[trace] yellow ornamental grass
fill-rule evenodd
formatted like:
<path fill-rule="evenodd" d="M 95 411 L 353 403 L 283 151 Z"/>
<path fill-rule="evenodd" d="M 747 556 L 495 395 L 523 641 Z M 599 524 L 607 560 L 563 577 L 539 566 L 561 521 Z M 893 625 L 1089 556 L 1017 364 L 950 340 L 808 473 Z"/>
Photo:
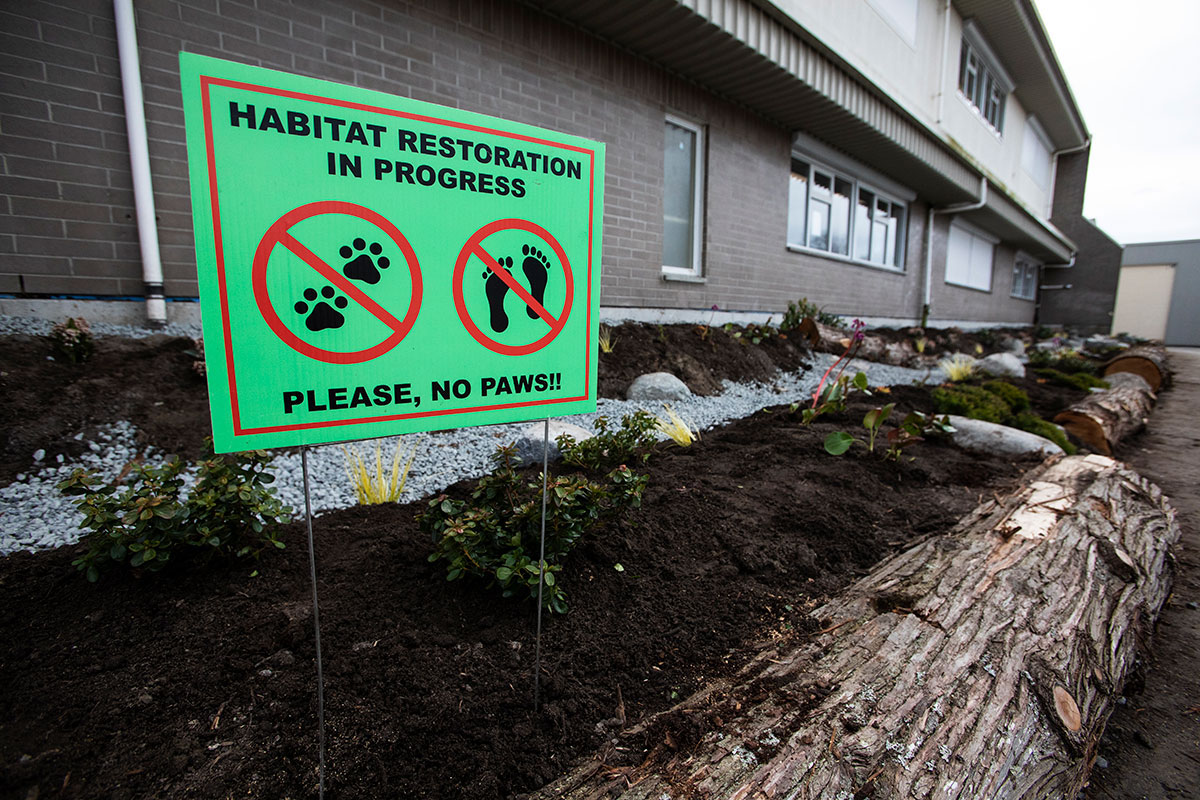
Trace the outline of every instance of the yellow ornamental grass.
<path fill-rule="evenodd" d="M 700 438 L 699 430 L 682 418 L 668 405 L 663 406 L 669 418 L 665 419 L 655 415 L 655 427 L 681 447 L 687 447 Z"/>
<path fill-rule="evenodd" d="M 947 376 L 948 380 L 956 383 L 968 379 L 975 374 L 975 359 L 968 355 L 962 354 L 955 354 L 954 356 L 939 361 L 938 365 Z"/>
<path fill-rule="evenodd" d="M 357 449 L 349 449 L 343 447 L 347 475 L 355 491 L 357 502 L 361 505 L 367 505 L 398 501 L 402 493 L 420 442 L 414 442 L 407 454 L 407 458 L 402 460 L 404 440 L 400 437 L 397 441 L 389 473 L 384 472 L 381 444 L 376 442 L 373 476 L 364 457 Z"/>
<path fill-rule="evenodd" d="M 599 328 L 598 342 L 601 353 L 609 354 L 612 353 L 616 342 L 612 336 L 612 330 L 602 324 Z"/>

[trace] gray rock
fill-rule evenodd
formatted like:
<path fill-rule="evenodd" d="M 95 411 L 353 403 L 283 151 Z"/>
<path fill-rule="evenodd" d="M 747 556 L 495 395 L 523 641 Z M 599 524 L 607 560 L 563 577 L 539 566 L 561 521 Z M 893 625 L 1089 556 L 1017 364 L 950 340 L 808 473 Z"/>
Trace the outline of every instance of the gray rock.
<path fill-rule="evenodd" d="M 960 448 L 969 452 L 993 455 L 1009 455 L 1013 456 L 1038 455 L 1044 457 L 1063 453 L 1062 449 L 1052 442 L 1037 435 L 998 424 L 951 415 L 949 419 L 956 432 L 951 437 L 954 444 Z"/>
<path fill-rule="evenodd" d="M 45 457 L 46 451 L 40 448 L 33 453 L 33 460 L 36 462 L 41 462 Z"/>
<path fill-rule="evenodd" d="M 544 423 L 537 422 L 525 428 L 513 443 L 516 450 L 516 459 L 518 464 L 541 464 L 543 457 L 543 433 Z M 553 462 L 561 459 L 561 454 L 557 442 L 557 437 L 563 434 L 571 435 L 577 442 L 591 438 L 594 434 L 586 429 L 574 424 L 552 419 L 549 425 L 548 459 Z"/>
<path fill-rule="evenodd" d="M 678 378 L 670 373 L 662 372 L 643 374 L 635 379 L 628 389 L 626 394 L 628 399 L 632 401 L 676 401 L 690 398 L 692 394 L 689 388 Z"/>
<path fill-rule="evenodd" d="M 1009 352 L 992 354 L 976 362 L 976 370 L 998 377 L 1010 377 L 1020 379 L 1025 378 L 1025 369 L 1017 355 Z"/>
<path fill-rule="evenodd" d="M 1019 356 L 1023 355 L 1026 350 L 1026 345 L 1024 341 L 1018 338 L 1007 335 L 1003 335 L 998 342 L 998 347 L 1004 352 Z"/>

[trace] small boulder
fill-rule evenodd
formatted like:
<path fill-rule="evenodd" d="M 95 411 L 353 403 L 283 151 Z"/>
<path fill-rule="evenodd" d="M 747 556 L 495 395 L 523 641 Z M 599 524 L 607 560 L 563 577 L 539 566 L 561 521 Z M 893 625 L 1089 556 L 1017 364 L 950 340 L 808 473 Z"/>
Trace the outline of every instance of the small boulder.
<path fill-rule="evenodd" d="M 1001 336 L 997 343 L 998 348 L 1003 352 L 1010 353 L 1018 357 L 1024 355 L 1026 351 L 1026 343 L 1019 338 L 1005 334 Z"/>
<path fill-rule="evenodd" d="M 664 372 L 655 372 L 641 375 L 633 381 L 626 393 L 628 399 L 632 401 L 646 401 L 650 402 L 665 401 L 676 401 L 690 398 L 692 393 L 685 383 L 672 374 Z"/>
<path fill-rule="evenodd" d="M 948 418 L 955 431 L 951 438 L 953 443 L 959 448 L 968 452 L 990 455 L 1017 456 L 1034 455 L 1044 457 L 1063 453 L 1062 449 L 1052 442 L 1034 434 L 990 422 L 952 415 Z"/>
<path fill-rule="evenodd" d="M 993 354 L 977 361 L 975 370 L 994 376 L 1021 379 L 1025 377 L 1025 367 L 1015 353 L 1003 352 Z"/>
<path fill-rule="evenodd" d="M 543 459 L 543 433 L 544 423 L 537 422 L 524 429 L 513 444 L 516 451 L 516 462 L 521 465 L 540 464 Z M 578 425 L 551 419 L 549 426 L 548 459 L 553 462 L 562 458 L 556 439 L 563 434 L 570 434 L 577 442 L 592 438 L 592 432 Z"/>

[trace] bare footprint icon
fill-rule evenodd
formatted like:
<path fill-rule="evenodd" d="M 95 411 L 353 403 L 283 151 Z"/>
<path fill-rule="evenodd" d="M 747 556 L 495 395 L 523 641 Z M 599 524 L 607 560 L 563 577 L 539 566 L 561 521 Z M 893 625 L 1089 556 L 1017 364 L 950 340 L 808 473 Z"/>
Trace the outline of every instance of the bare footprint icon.
<path fill-rule="evenodd" d="M 501 277 L 488 267 L 482 275 L 486 279 L 485 290 L 489 306 L 490 318 L 489 322 L 493 332 L 500 333 L 506 330 L 509 323 L 509 319 L 504 309 L 504 301 L 510 288 Z M 514 261 L 510 256 L 498 260 L 498 265 L 511 273 Z"/>
<path fill-rule="evenodd" d="M 332 286 L 324 286 L 319 295 L 316 289 L 310 288 L 306 289 L 303 294 L 304 300 L 296 302 L 294 309 L 297 314 L 306 315 L 305 324 L 310 331 L 317 332 L 328 329 L 336 329 L 342 327 L 345 322 L 345 316 L 337 309 L 344 309 L 349 305 L 346 297 L 338 295 Z M 333 305 L 327 302 L 332 300 Z M 318 297 L 324 298 L 318 301 Z"/>
<path fill-rule="evenodd" d="M 343 267 L 343 274 L 348 278 L 373 285 L 379 282 L 381 278 L 380 270 L 390 267 L 390 260 L 385 256 L 381 255 L 383 248 L 378 242 L 372 243 L 368 247 L 366 241 L 361 238 L 356 238 L 351 244 L 343 245 L 339 251 L 342 258 L 347 260 Z"/>
<path fill-rule="evenodd" d="M 525 256 L 522 266 L 522 270 L 530 286 L 530 292 L 538 304 L 544 305 L 544 295 L 549 273 L 549 262 L 546 256 L 539 250 L 529 245 L 523 245 L 522 251 Z M 527 314 L 530 319 L 537 319 L 540 315 L 530 306 L 526 307 Z"/>

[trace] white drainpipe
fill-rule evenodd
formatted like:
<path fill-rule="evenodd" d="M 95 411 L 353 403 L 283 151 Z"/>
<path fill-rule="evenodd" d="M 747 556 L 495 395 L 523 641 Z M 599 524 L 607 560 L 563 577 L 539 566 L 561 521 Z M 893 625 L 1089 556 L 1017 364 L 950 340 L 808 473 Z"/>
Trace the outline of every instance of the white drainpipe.
<path fill-rule="evenodd" d="M 166 325 L 166 307 L 163 292 L 163 275 L 157 234 L 156 217 L 152 187 L 139 59 L 132 0 L 114 0 L 116 28 L 123 89 L 140 247 L 142 258 L 147 320 L 153 327 Z"/>
<path fill-rule="evenodd" d="M 988 182 L 986 177 L 981 176 L 979 196 L 978 200 L 939 208 L 929 207 L 927 214 L 925 230 L 925 251 L 924 294 L 921 318 L 922 325 L 927 323 L 931 307 L 933 258 L 932 253 L 933 226 L 935 215 L 942 214 L 956 214 L 981 208 L 986 204 L 988 196 Z"/>

